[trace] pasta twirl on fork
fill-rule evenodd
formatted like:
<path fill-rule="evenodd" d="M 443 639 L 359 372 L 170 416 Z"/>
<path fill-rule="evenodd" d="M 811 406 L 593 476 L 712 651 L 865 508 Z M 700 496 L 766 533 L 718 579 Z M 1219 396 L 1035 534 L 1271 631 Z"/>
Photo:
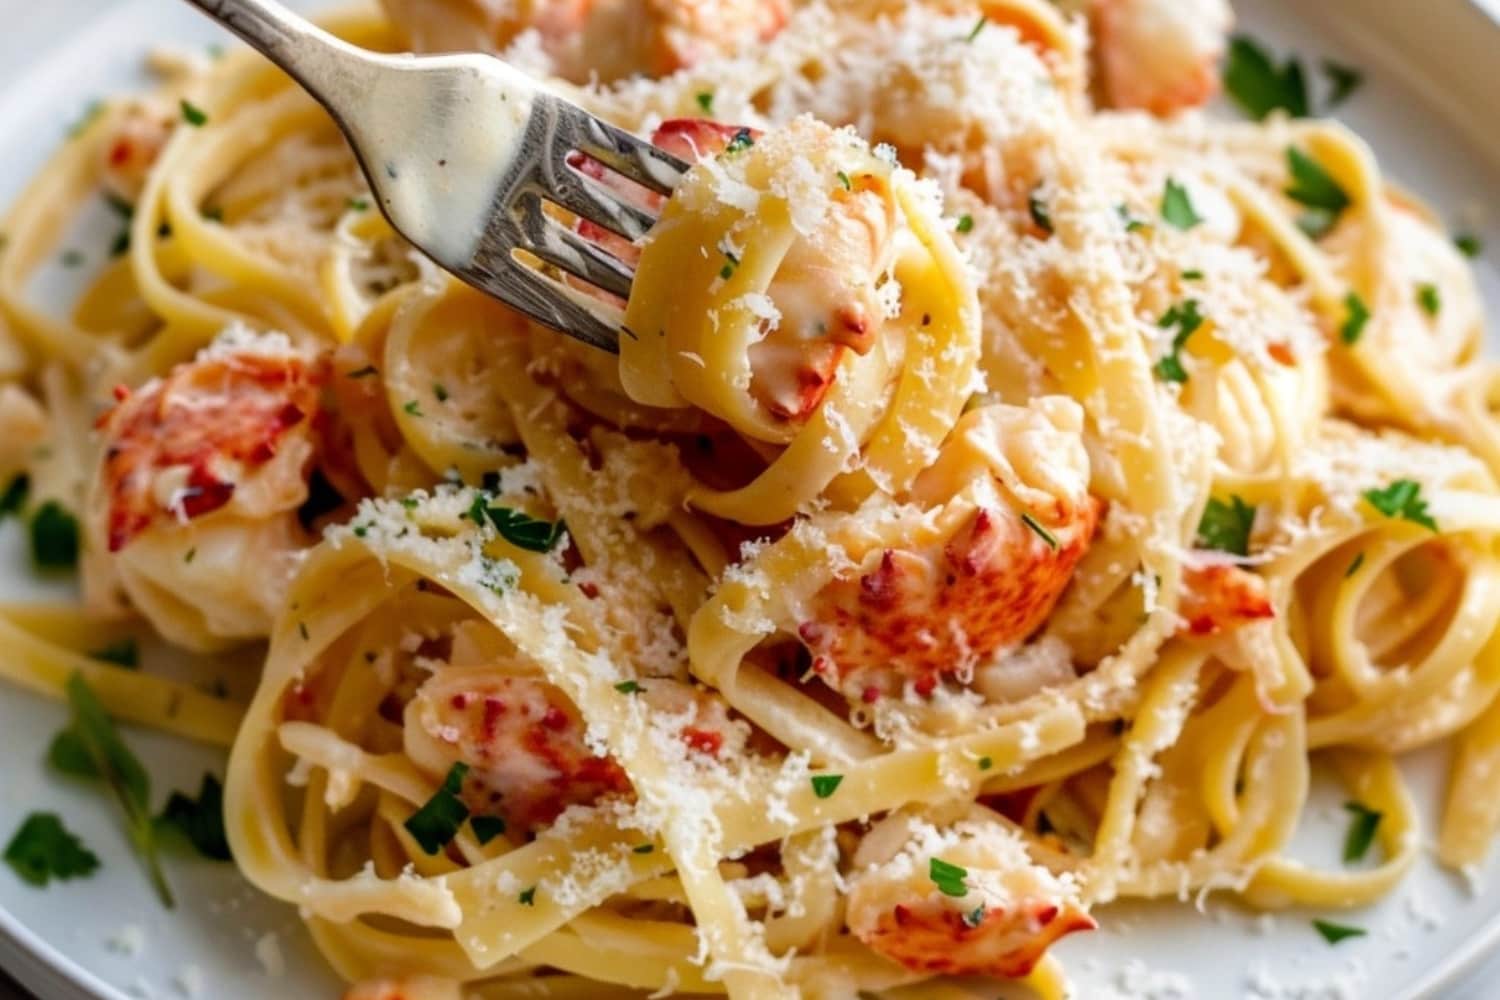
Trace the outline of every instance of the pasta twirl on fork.
<path fill-rule="evenodd" d="M 104 107 L 15 205 L 0 266 L 0 410 L 34 494 L 81 516 L 86 620 L 135 615 L 171 642 L 205 652 L 266 640 L 265 671 L 234 735 L 224 805 L 235 861 L 255 886 L 294 905 L 353 997 L 626 996 L 655 991 L 752 997 L 971 996 L 976 976 L 1021 979 L 1043 997 L 1066 989 L 1052 943 L 1109 922 L 1112 900 L 1227 892 L 1263 908 L 1359 906 L 1391 890 L 1417 855 L 1419 824 L 1394 756 L 1452 736 L 1458 741 L 1438 854 L 1456 869 L 1480 864 L 1500 821 L 1484 788 L 1500 724 L 1500 432 L 1474 277 L 1426 208 L 1384 178 L 1366 145 L 1338 123 L 1277 115 L 1253 125 L 1206 116 L 1230 19 L 1221 3 L 1012 0 L 622 0 L 494 5 L 462 0 L 389 0 L 388 14 L 333 17 L 335 31 L 372 48 L 488 48 L 553 78 L 572 98 L 695 164 L 639 246 L 577 222 L 577 230 L 637 268 L 617 359 L 533 326 L 419 259 L 384 223 L 334 127 L 312 101 L 251 56 L 164 61 L 161 93 Z M 125 206 L 128 243 L 61 320 L 31 303 L 28 284 L 99 187 Z M 1297 860 L 1289 847 L 1318 760 L 1328 761 L 1377 823 L 1378 865 L 1327 871 Z M 190 687 L 89 664 L 116 716 L 227 743 Z M 10 608 L 0 631 L 18 652 L 0 670 L 29 687 L 57 692 L 85 649 Z"/>

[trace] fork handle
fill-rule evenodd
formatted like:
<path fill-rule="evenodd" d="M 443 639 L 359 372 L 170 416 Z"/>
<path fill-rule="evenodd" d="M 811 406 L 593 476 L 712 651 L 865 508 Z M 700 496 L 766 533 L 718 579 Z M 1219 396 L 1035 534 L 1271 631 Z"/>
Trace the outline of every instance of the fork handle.
<path fill-rule="evenodd" d="M 186 0 L 284 70 L 341 120 L 351 101 L 363 92 L 374 65 L 369 53 L 345 42 L 273 0 Z"/>

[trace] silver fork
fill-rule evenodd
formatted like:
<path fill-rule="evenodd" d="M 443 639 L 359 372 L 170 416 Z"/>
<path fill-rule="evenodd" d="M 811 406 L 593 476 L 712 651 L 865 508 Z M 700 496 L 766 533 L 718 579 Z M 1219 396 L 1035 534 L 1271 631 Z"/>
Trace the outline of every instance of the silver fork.
<path fill-rule="evenodd" d="M 351 144 L 380 207 L 395 229 L 444 269 L 538 321 L 599 348 L 617 352 L 623 313 L 609 298 L 628 299 L 634 270 L 544 207 L 546 202 L 634 242 L 657 221 L 648 197 L 630 196 L 644 190 L 668 196 L 688 166 L 644 141 L 593 116 L 499 59 L 475 53 L 425 57 L 372 53 L 342 41 L 271 0 L 187 0 L 285 70 L 326 108 Z M 608 173 L 633 183 L 607 185 Z M 609 294 L 591 294 L 579 281 Z"/>

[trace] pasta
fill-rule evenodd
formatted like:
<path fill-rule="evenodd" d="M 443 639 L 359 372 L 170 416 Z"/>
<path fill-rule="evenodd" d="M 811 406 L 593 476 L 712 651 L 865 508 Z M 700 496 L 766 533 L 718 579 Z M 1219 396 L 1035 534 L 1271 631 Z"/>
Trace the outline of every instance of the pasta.
<path fill-rule="evenodd" d="M 1222 2 L 1001 0 L 600 0 L 584 3 L 389 0 L 386 12 L 332 16 L 331 29 L 369 48 L 486 48 L 547 76 L 574 100 L 695 164 L 639 246 L 574 219 L 578 231 L 636 268 L 617 359 L 540 328 L 435 269 L 385 223 L 335 127 L 309 98 L 251 55 L 163 60 L 160 92 L 106 105 L 16 203 L 0 268 L 0 470 L 81 519 L 83 609 L 5 608 L 6 677 L 50 694 L 81 669 L 114 715 L 231 748 L 224 806 L 229 843 L 247 880 L 298 909 L 352 997 L 728 995 L 733 997 L 984 996 L 981 978 L 1019 979 L 1043 998 L 1067 995 L 1053 941 L 1107 922 L 1111 900 L 1231 892 L 1257 908 L 1362 906 L 1392 889 L 1417 857 L 1420 821 L 1394 758 L 1451 736 L 1457 746 L 1437 845 L 1442 862 L 1461 871 L 1481 865 L 1500 821 L 1489 787 L 1500 750 L 1500 427 L 1474 277 L 1430 210 L 1384 177 L 1365 143 L 1336 122 L 1277 114 L 1254 124 L 1206 116 L 1231 18 Z M 97 637 L 137 629 L 208 656 L 263 641 L 264 669 L 248 705 L 88 658 Z M 61 320 L 31 302 L 30 281 L 99 188 L 124 208 L 124 245 Z M 1378 865 L 1329 870 L 1304 864 L 1288 849 L 1320 760 L 1377 824 Z"/>

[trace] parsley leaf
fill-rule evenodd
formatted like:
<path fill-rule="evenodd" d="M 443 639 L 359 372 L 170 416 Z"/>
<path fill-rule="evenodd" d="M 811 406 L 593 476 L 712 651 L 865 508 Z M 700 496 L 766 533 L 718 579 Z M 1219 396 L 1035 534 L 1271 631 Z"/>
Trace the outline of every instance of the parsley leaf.
<path fill-rule="evenodd" d="M 55 738 L 49 752 L 49 760 L 61 769 L 78 776 L 97 776 L 106 781 L 125 815 L 127 832 L 132 845 L 146 866 L 148 876 L 164 907 L 173 908 L 174 900 L 160 867 L 156 838 L 156 825 L 149 808 L 150 792 L 149 776 L 138 759 L 120 737 L 112 721 L 80 673 L 74 673 L 66 683 L 66 692 L 73 711 L 72 723 Z"/>
<path fill-rule="evenodd" d="M 968 895 L 968 888 L 964 881 L 968 875 L 966 868 L 932 857 L 929 866 L 929 878 L 944 895 L 957 898 Z"/>
<path fill-rule="evenodd" d="M 1367 932 L 1363 928 L 1339 924 L 1319 919 L 1313 919 L 1312 924 L 1322 937 L 1330 944 L 1336 944 L 1347 938 L 1365 936 Z"/>
<path fill-rule="evenodd" d="M 1345 578 L 1351 577 L 1358 571 L 1365 561 L 1365 554 L 1362 550 L 1351 562 L 1344 573 Z"/>
<path fill-rule="evenodd" d="M 852 182 L 848 174 L 844 171 L 840 170 L 835 174 L 841 186 L 847 191 L 852 191 Z"/>
<path fill-rule="evenodd" d="M 1441 310 L 1441 302 L 1439 290 L 1436 285 L 1429 283 L 1418 284 L 1416 295 L 1418 304 L 1428 316 L 1436 317 Z"/>
<path fill-rule="evenodd" d="M 1276 110 L 1283 110 L 1293 117 L 1306 117 L 1310 110 L 1304 73 L 1299 60 L 1291 58 L 1278 68 L 1269 52 L 1248 36 L 1237 36 L 1232 39 L 1223 75 L 1224 90 L 1248 115 L 1259 122 Z"/>
<path fill-rule="evenodd" d="M 459 797 L 463 780 L 469 769 L 465 763 L 456 762 L 451 767 L 443 783 L 430 799 L 403 824 L 425 853 L 435 855 L 449 843 L 469 816 L 468 808 Z"/>
<path fill-rule="evenodd" d="M 367 199 L 360 197 L 350 197 L 346 203 L 349 210 L 356 212 L 363 212 L 369 210 L 370 204 Z"/>
<path fill-rule="evenodd" d="M 989 755 L 979 757 L 977 763 L 978 769 L 982 771 L 986 771 L 992 768 L 993 764 L 993 760 Z"/>
<path fill-rule="evenodd" d="M 1190 198 L 1188 191 L 1174 179 L 1167 178 L 1160 208 L 1163 219 L 1176 228 L 1185 231 L 1190 230 L 1204 221 L 1196 212 Z"/>
<path fill-rule="evenodd" d="M 1421 485 L 1414 480 L 1402 479 L 1394 482 L 1384 489 L 1373 488 L 1365 491 L 1362 495 L 1375 509 L 1387 517 L 1407 520 L 1437 532 L 1439 527 L 1427 510 L 1427 502 L 1420 496 Z"/>
<path fill-rule="evenodd" d="M 1472 259 L 1480 256 L 1483 250 L 1481 238 L 1471 233 L 1465 233 L 1454 236 L 1454 244 L 1464 256 Z"/>
<path fill-rule="evenodd" d="M 566 531 L 566 525 L 563 521 L 552 522 L 535 519 L 521 511 L 505 507 L 483 506 L 484 513 L 505 540 L 518 547 L 530 551 L 545 553 L 553 549 Z M 469 513 L 474 517 L 474 509 Z"/>
<path fill-rule="evenodd" d="M 30 485 L 28 476 L 23 473 L 14 477 L 0 496 L 0 520 L 9 515 L 19 514 L 24 506 L 29 492 Z"/>
<path fill-rule="evenodd" d="M 1292 183 L 1284 191 L 1287 197 L 1309 209 L 1297 221 L 1298 226 L 1312 239 L 1318 239 L 1327 234 L 1336 225 L 1340 214 L 1352 204 L 1349 196 L 1333 177 L 1314 159 L 1294 146 L 1287 147 L 1287 160 Z"/>
<path fill-rule="evenodd" d="M 522 891 L 518 896 L 518 902 L 524 905 L 530 906 L 534 906 L 534 899 L 537 887 L 533 886 Z"/>
<path fill-rule="evenodd" d="M 835 774 L 813 775 L 810 779 L 814 794 L 820 799 L 827 799 L 836 791 L 843 779 L 843 775 Z"/>
<path fill-rule="evenodd" d="M 411 399 L 406 402 L 402 408 L 405 413 L 415 417 L 424 417 L 425 415 L 421 410 L 419 401 L 415 399 Z"/>
<path fill-rule="evenodd" d="M 966 927 L 973 928 L 977 928 L 983 923 L 986 913 L 986 908 L 983 904 L 970 911 L 963 913 L 962 917 L 962 921 Z"/>
<path fill-rule="evenodd" d="M 1363 84 L 1363 74 L 1358 70 L 1331 60 L 1324 59 L 1321 65 L 1322 71 L 1332 88 L 1327 100 L 1327 108 L 1334 108 L 1346 101 Z"/>
<path fill-rule="evenodd" d="M 1207 503 L 1197 531 L 1197 543 L 1199 547 L 1216 550 L 1244 557 L 1249 554 L 1249 541 L 1257 507 L 1245 503 L 1238 495 L 1232 495 L 1229 504 L 1212 497 Z"/>
<path fill-rule="evenodd" d="M 87 653 L 91 658 L 114 664 L 129 669 L 136 669 L 139 665 L 139 651 L 138 644 L 134 637 L 128 636 L 120 640 L 108 644 L 101 648 Z"/>
<path fill-rule="evenodd" d="M 714 93 L 705 91 L 696 94 L 696 102 L 705 114 L 712 114 L 713 110 Z"/>
<path fill-rule="evenodd" d="M 225 833 L 223 815 L 223 788 L 218 778 L 210 773 L 204 773 L 196 800 L 178 791 L 173 792 L 161 814 L 160 822 L 180 830 L 203 856 L 214 860 L 229 861 L 232 857 Z"/>
<path fill-rule="evenodd" d="M 1054 228 L 1046 202 L 1040 199 L 1035 188 L 1028 197 L 1028 209 L 1031 219 L 1036 226 L 1047 234 L 1053 233 Z"/>
<path fill-rule="evenodd" d="M 971 215 L 965 212 L 957 221 L 955 225 L 955 231 L 962 234 L 972 231 L 974 223 Z"/>
<path fill-rule="evenodd" d="M 639 855 L 651 854 L 654 850 L 654 844 L 646 843 L 632 847 L 632 852 Z"/>
<path fill-rule="evenodd" d="M 1034 533 L 1053 551 L 1058 551 L 1059 543 L 1055 535 L 1044 526 L 1028 512 L 1024 512 L 1019 516 L 1023 523 Z"/>
<path fill-rule="evenodd" d="M 11 839 L 4 852 L 4 859 L 22 880 L 34 886 L 46 886 L 53 877 L 60 880 L 89 875 L 99 867 L 99 860 L 78 838 L 66 828 L 56 813 L 34 812 L 28 815 Z"/>
<path fill-rule="evenodd" d="M 741 127 L 735 134 L 726 146 L 724 152 L 728 154 L 735 154 L 747 149 L 754 145 L 754 138 L 750 128 Z"/>
<path fill-rule="evenodd" d="M 469 822 L 477 840 L 481 846 L 488 844 L 493 839 L 506 831 L 506 823 L 503 818 L 496 816 L 481 815 L 471 817 Z"/>
<path fill-rule="evenodd" d="M 988 23 L 988 17 L 982 16 L 974 26 L 965 40 L 971 44 L 978 36 Z"/>
<path fill-rule="evenodd" d="M 1346 313 L 1345 319 L 1339 330 L 1340 340 L 1347 345 L 1352 345 L 1358 342 L 1371 315 L 1366 305 L 1359 295 L 1352 291 L 1346 295 L 1344 302 Z"/>
<path fill-rule="evenodd" d="M 193 127 L 201 127 L 208 122 L 208 114 L 184 98 L 180 100 L 180 107 L 183 120 Z"/>
<path fill-rule="evenodd" d="M 634 680 L 627 680 L 615 684 L 614 689 L 618 692 L 624 694 L 635 694 L 640 693 L 644 690 L 640 684 Z"/>
<path fill-rule="evenodd" d="M 30 527 L 30 543 L 32 559 L 36 566 L 43 569 L 64 569 L 73 567 L 77 561 L 79 550 L 79 529 L 77 519 L 56 501 L 48 500 L 33 514 Z"/>
<path fill-rule="evenodd" d="M 1345 838 L 1342 857 L 1345 864 L 1361 860 L 1369 850 L 1383 815 L 1380 811 L 1372 810 L 1357 802 L 1351 801 L 1345 803 L 1344 808 L 1353 816 Z"/>
<path fill-rule="evenodd" d="M 1162 329 L 1177 328 L 1168 354 L 1159 359 L 1153 369 L 1162 380 L 1181 383 L 1187 381 L 1189 376 L 1182 364 L 1180 355 L 1191 335 L 1201 327 L 1204 319 L 1199 310 L 1197 300 L 1189 299 L 1172 307 L 1157 322 Z"/>

